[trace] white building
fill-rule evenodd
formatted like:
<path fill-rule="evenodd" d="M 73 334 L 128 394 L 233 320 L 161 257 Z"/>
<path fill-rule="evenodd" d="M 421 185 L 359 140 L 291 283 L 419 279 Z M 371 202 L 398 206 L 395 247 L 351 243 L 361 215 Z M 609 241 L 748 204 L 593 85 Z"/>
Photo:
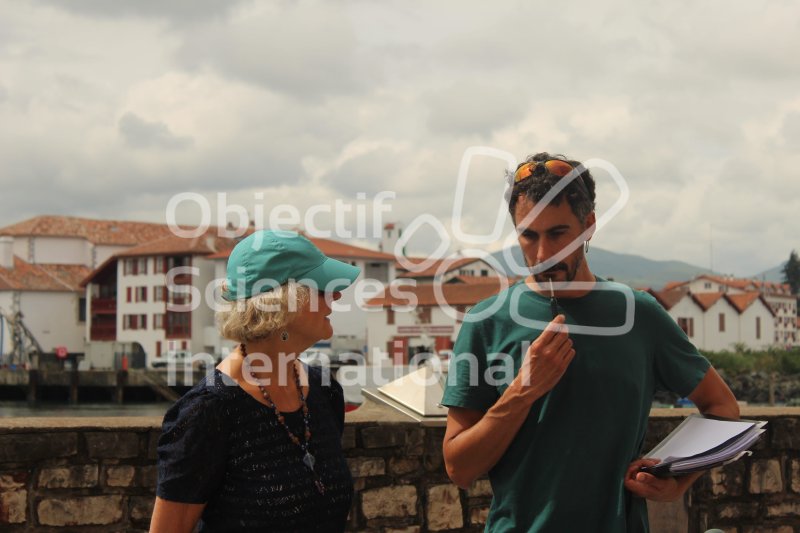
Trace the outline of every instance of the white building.
<path fill-rule="evenodd" d="M 732 294 L 724 292 L 711 292 L 696 294 L 687 291 L 685 287 L 663 291 L 649 291 L 667 311 L 699 349 L 711 351 L 731 350 L 738 343 L 754 349 L 764 349 L 774 344 L 775 330 L 774 311 L 763 296 L 755 291 Z"/>
<path fill-rule="evenodd" d="M 114 362 L 108 359 L 109 350 L 105 349 L 109 343 L 141 347 L 141 351 L 134 349 L 125 350 L 133 354 L 144 353 L 140 360 L 131 361 L 133 366 L 152 366 L 175 352 L 203 353 L 215 358 L 221 354 L 222 344 L 214 326 L 216 261 L 207 258 L 234 245 L 234 240 L 215 237 L 210 230 L 202 237 L 190 239 L 172 235 L 114 254 L 84 280 L 88 304 L 86 334 L 91 343 L 88 357 L 96 367 L 114 366 Z"/>
<path fill-rule="evenodd" d="M 762 295 L 774 313 L 773 319 L 774 325 L 771 342 L 778 346 L 795 346 L 800 345 L 800 337 L 797 326 L 797 317 L 798 313 L 796 296 L 792 295 L 790 286 L 786 284 L 750 279 L 704 275 L 700 275 L 692 280 L 680 282 L 672 282 L 667 284 L 662 292 L 677 290 L 687 291 L 692 294 L 713 294 L 720 293 L 733 295 L 751 293 L 755 292 Z"/>
<path fill-rule="evenodd" d="M 133 222 L 97 220 L 62 216 L 39 216 L 0 229 L 0 313 L 13 316 L 17 311 L 22 313 L 23 321 L 45 351 L 52 351 L 58 346 L 64 346 L 71 352 L 85 352 L 85 307 L 80 281 L 96 266 L 118 251 L 167 234 L 170 230 L 164 225 Z M 0 358 L 11 351 L 11 333 L 6 319 L 0 321 Z"/>

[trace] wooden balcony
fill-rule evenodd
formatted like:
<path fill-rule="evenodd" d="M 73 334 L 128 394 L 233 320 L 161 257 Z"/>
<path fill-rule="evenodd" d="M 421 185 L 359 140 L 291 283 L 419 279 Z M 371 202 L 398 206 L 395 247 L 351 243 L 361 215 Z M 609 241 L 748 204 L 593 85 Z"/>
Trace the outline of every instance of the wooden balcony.
<path fill-rule="evenodd" d="M 95 341 L 116 340 L 116 323 L 111 324 L 92 324 L 90 331 L 90 340 Z"/>
<path fill-rule="evenodd" d="M 114 298 L 93 298 L 91 301 L 91 310 L 92 314 L 116 314 L 117 310 L 117 300 Z"/>

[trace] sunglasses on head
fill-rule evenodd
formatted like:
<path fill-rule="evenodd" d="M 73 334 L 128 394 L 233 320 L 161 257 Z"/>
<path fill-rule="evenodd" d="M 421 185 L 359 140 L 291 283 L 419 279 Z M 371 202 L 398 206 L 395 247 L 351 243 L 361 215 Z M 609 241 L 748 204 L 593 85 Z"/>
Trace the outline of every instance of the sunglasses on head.
<path fill-rule="evenodd" d="M 532 176 L 535 170 L 539 166 L 543 166 L 549 173 L 559 177 L 563 177 L 569 174 L 574 169 L 571 165 L 565 161 L 557 159 L 550 159 L 552 160 L 540 161 L 533 161 L 524 164 L 517 169 L 514 176 L 514 185 Z"/>

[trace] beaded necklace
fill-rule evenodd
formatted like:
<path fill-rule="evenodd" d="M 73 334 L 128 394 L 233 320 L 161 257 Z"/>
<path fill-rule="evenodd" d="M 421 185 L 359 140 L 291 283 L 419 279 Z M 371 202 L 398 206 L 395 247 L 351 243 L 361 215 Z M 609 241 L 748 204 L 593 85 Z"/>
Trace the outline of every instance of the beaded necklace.
<path fill-rule="evenodd" d="M 290 440 L 304 453 L 303 458 L 303 462 L 312 474 L 315 486 L 320 494 L 325 494 L 325 487 L 321 480 L 319 475 L 315 470 L 315 457 L 309 452 L 309 446 L 311 438 L 310 421 L 310 417 L 306 399 L 301 386 L 299 376 L 296 365 L 298 361 L 294 360 L 292 366 L 296 385 L 299 392 L 299 397 L 301 402 L 303 419 L 304 424 L 303 441 L 291 431 L 285 421 L 284 417 L 277 408 L 266 388 L 261 384 L 258 385 L 260 391 L 265 400 L 274 413 L 279 423 L 285 430 Z M 247 357 L 246 346 L 242 343 L 240 349 L 243 357 Z"/>

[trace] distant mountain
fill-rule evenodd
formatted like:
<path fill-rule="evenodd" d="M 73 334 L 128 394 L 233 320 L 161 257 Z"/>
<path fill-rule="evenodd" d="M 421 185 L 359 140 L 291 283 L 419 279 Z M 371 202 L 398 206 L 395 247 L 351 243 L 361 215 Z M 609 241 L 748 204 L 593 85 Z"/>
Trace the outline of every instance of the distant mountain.
<path fill-rule="evenodd" d="M 593 273 L 604 278 L 612 278 L 616 281 L 638 288 L 649 287 L 656 289 L 663 287 L 669 281 L 689 280 L 700 274 L 711 273 L 708 269 L 679 261 L 663 261 L 651 260 L 637 255 L 617 253 L 593 247 L 587 256 Z M 521 250 L 516 245 L 512 250 L 512 255 L 519 264 L 523 264 Z M 493 256 L 505 270 L 508 266 L 504 260 L 502 252 L 494 252 Z"/>
<path fill-rule="evenodd" d="M 785 261 L 784 263 L 762 272 L 751 277 L 755 279 L 776 282 L 783 282 L 784 276 L 783 269 L 786 263 Z"/>

